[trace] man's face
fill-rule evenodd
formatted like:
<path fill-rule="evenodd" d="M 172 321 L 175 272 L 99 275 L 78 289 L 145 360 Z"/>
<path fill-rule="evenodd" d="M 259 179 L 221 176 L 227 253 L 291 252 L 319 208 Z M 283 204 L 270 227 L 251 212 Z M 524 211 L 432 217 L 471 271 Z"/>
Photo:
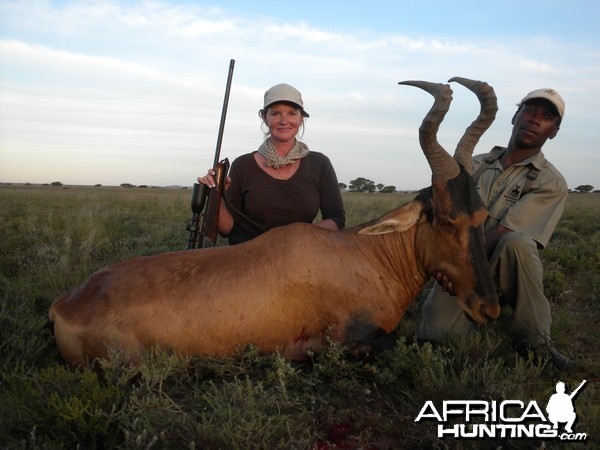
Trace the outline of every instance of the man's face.
<path fill-rule="evenodd" d="M 552 104 L 542 99 L 534 99 L 522 105 L 513 118 L 513 139 L 518 147 L 527 148 L 541 148 L 547 140 L 555 137 L 559 129 L 559 117 L 555 109 Z"/>

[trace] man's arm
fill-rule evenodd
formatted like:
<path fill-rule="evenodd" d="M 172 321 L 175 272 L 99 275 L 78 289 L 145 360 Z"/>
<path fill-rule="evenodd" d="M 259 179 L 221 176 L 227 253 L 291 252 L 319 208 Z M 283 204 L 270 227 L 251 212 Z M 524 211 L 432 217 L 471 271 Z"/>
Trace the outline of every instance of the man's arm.
<path fill-rule="evenodd" d="M 502 236 L 509 232 L 514 231 L 502 225 L 498 225 L 498 226 L 492 229 L 485 234 L 484 245 L 485 245 L 486 253 L 489 260 L 492 255 L 498 242 Z"/>

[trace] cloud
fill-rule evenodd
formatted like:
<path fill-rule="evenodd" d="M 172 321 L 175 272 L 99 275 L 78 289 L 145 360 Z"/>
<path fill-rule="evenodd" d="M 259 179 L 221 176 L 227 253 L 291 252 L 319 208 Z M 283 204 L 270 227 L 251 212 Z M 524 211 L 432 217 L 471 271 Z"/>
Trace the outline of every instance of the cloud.
<path fill-rule="evenodd" d="M 94 78 L 102 77 L 106 79 L 115 78 L 132 78 L 138 80 L 146 80 L 176 86 L 180 88 L 190 88 L 201 85 L 203 80 L 197 78 L 193 80 L 188 75 L 169 72 L 150 65 L 115 57 L 84 54 L 50 47 L 35 43 L 31 43 L 15 40 L 0 40 L 0 59 L 9 62 L 12 67 L 20 66 L 27 70 L 38 70 L 42 68 L 49 71 L 69 74 L 71 76 L 86 76 Z"/>

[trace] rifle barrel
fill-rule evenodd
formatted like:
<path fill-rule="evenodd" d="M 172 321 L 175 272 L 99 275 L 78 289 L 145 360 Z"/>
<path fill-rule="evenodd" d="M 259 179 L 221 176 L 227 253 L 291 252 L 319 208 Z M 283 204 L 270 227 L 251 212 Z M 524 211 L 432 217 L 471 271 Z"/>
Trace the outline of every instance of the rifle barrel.
<path fill-rule="evenodd" d="M 228 76 L 224 98 L 219 129 L 213 167 L 215 167 L 219 161 L 220 157 L 221 146 L 223 137 L 228 104 L 232 81 L 235 60 L 231 58 L 230 62 Z"/>

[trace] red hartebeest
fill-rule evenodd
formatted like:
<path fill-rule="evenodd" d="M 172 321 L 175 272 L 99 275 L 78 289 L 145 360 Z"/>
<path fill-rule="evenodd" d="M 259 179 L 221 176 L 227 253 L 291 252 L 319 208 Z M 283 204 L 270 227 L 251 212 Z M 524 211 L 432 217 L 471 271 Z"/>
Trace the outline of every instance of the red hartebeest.
<path fill-rule="evenodd" d="M 473 149 L 480 137 L 493 121 L 497 110 L 495 93 L 487 83 L 453 78 L 477 94 L 481 104 L 479 116 L 466 131 L 452 158 L 437 142 L 436 133 L 452 101 L 450 85 L 421 82 L 403 82 L 425 89 L 436 97 L 419 130 L 420 143 L 432 171 L 432 186 L 421 191 L 413 201 L 369 223 L 344 232 L 337 232 L 306 224 L 295 224 L 273 230 L 251 241 L 236 246 L 180 251 L 130 259 L 99 270 L 80 285 L 54 300 L 49 312 L 59 350 L 66 361 L 75 366 L 83 366 L 107 355 L 107 348 L 114 348 L 134 363 L 145 350 L 157 346 L 171 349 L 183 355 L 229 355 L 239 346 L 250 344 L 265 352 L 279 352 L 292 359 L 304 358 L 308 350 L 319 350 L 326 336 L 349 345 L 367 341 L 371 336 L 394 330 L 407 307 L 416 297 L 429 277 L 436 272 L 444 273 L 452 283 L 458 302 L 475 322 L 482 324 L 499 315 L 498 299 L 484 249 L 482 224 L 487 215 L 469 174 Z"/>

